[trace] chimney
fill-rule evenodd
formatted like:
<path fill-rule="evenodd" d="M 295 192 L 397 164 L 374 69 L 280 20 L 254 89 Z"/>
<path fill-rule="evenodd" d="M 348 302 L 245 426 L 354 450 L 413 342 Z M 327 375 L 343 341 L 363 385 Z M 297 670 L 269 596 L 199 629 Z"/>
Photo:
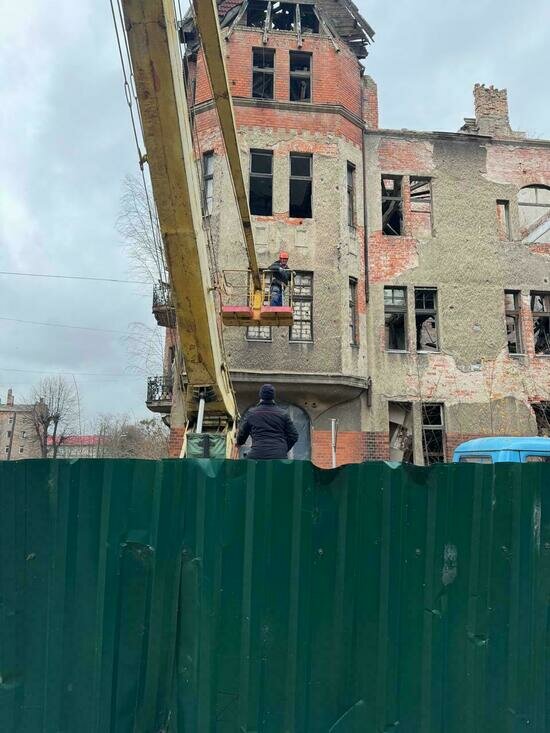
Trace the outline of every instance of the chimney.
<path fill-rule="evenodd" d="M 9 406 L 13 406 L 14 404 L 14 398 L 12 388 L 10 388 L 8 389 L 7 398 L 7 405 Z"/>

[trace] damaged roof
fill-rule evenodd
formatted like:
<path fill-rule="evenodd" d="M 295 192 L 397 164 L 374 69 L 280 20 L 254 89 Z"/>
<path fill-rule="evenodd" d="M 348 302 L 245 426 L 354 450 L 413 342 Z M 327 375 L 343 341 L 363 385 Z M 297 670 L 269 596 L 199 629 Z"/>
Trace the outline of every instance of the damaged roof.
<path fill-rule="evenodd" d="M 294 0 L 285 0 L 284 4 L 293 5 L 300 4 L 314 7 L 322 22 L 321 33 L 330 34 L 339 38 L 348 45 L 358 58 L 365 58 L 368 53 L 367 46 L 372 42 L 374 35 L 374 30 L 361 15 L 356 5 L 350 0 L 317 0 L 298 3 Z M 238 21 L 237 25 L 246 25 L 246 12 L 242 12 L 242 6 L 252 4 L 257 5 L 263 0 L 218 0 L 218 13 L 222 27 L 230 26 Z M 188 45 L 188 52 L 193 53 L 198 45 L 191 9 L 185 16 L 182 26 L 182 38 Z M 279 2 L 271 2 L 272 9 L 283 4 Z"/>

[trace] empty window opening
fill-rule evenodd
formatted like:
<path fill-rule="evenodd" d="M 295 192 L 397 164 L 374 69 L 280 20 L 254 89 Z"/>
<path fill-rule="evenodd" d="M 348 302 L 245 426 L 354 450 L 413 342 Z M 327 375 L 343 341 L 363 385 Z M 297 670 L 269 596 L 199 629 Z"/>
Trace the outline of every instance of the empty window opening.
<path fill-rule="evenodd" d="M 550 187 L 536 185 L 532 185 L 521 189 L 518 194 L 519 222 L 522 232 L 523 240 L 530 243 L 541 242 L 547 243 L 550 242 Z"/>
<path fill-rule="evenodd" d="M 550 437 L 550 401 L 541 401 L 531 405 L 535 414 L 537 429 L 537 435 L 543 437 Z"/>
<path fill-rule="evenodd" d="M 300 4 L 299 7 L 301 31 L 303 33 L 319 33 L 319 21 L 312 5 Z"/>
<path fill-rule="evenodd" d="M 406 288 L 394 287 L 384 287 L 384 294 L 385 336 L 385 346 L 387 351 L 407 351 L 407 299 Z"/>
<path fill-rule="evenodd" d="M 311 54 L 303 52 L 290 51 L 290 101 L 311 101 Z"/>
<path fill-rule="evenodd" d="M 533 326 L 535 354 L 542 355 L 550 355 L 550 293 L 531 293 L 531 307 L 533 319 Z"/>
<path fill-rule="evenodd" d="M 435 352 L 439 351 L 439 344 L 437 322 L 437 290 L 430 288 L 415 288 L 415 312 L 416 334 L 416 345 L 417 351 L 426 352 Z"/>
<path fill-rule="evenodd" d="M 251 0 L 248 5 L 247 10 L 247 21 L 246 23 L 248 27 L 264 28 L 266 22 L 268 9 L 268 3 L 258 0 Z"/>
<path fill-rule="evenodd" d="M 24 450 L 23 446 L 22 448 L 21 446 L 19 449 L 19 454 L 23 454 Z"/>
<path fill-rule="evenodd" d="M 413 418 L 412 403 L 408 402 L 388 402 L 389 422 L 389 434 L 390 460 L 408 463 L 413 463 Z"/>
<path fill-rule="evenodd" d="M 290 175 L 289 198 L 289 216 L 293 218 L 312 218 L 312 154 L 290 153 Z"/>
<path fill-rule="evenodd" d="M 11 431 L 7 431 L 7 437 L 11 437 Z"/>
<path fill-rule="evenodd" d="M 424 464 L 428 465 L 445 462 L 445 439 L 444 416 L 443 404 L 439 403 L 422 403 L 422 436 Z"/>
<path fill-rule="evenodd" d="M 22 438 L 26 438 L 27 434 L 25 430 L 23 430 L 21 436 Z"/>
<path fill-rule="evenodd" d="M 505 309 L 506 327 L 508 350 L 511 354 L 522 354 L 521 325 L 521 296 L 519 291 L 506 290 L 504 294 L 505 302 Z"/>
<path fill-rule="evenodd" d="M 410 177 L 410 205 L 412 225 L 416 233 L 428 234 L 432 234 L 432 198 L 431 179 L 426 177 Z"/>
<path fill-rule="evenodd" d="M 260 150 L 251 150 L 250 159 L 250 185 L 249 190 L 250 208 L 251 214 L 272 216 L 272 199 L 273 179 L 272 175 L 273 157 L 272 151 Z"/>
<path fill-rule="evenodd" d="M 204 211 L 206 216 L 211 216 L 213 209 L 213 200 L 214 166 L 214 156 L 212 152 L 203 153 L 203 183 L 204 205 Z"/>
<path fill-rule="evenodd" d="M 402 176 L 382 176 L 382 228 L 383 234 L 393 236 L 400 236 L 403 232 L 403 211 L 402 188 Z"/>
<path fill-rule="evenodd" d="M 290 329 L 289 337 L 290 341 L 304 341 L 309 342 L 313 340 L 313 331 L 312 327 L 313 317 L 313 273 L 297 272 L 294 277 L 293 304 L 294 321 Z"/>
<path fill-rule="evenodd" d="M 296 27 L 296 4 L 273 2 L 271 9 L 271 27 L 273 30 L 286 31 L 295 31 Z"/>
<path fill-rule="evenodd" d="M 354 278 L 349 278 L 349 318 L 350 340 L 350 344 L 354 346 L 358 345 L 359 341 L 358 324 L 357 295 L 357 280 Z"/>
<path fill-rule="evenodd" d="M 500 241 L 511 241 L 510 213 L 509 206 L 509 201 L 505 200 L 497 200 L 496 204 L 497 208 L 497 213 L 498 233 Z"/>
<path fill-rule="evenodd" d="M 355 166 L 349 162 L 347 164 L 347 203 L 348 225 L 350 227 L 355 227 L 356 222 L 355 201 Z"/>
<path fill-rule="evenodd" d="M 252 95 L 254 98 L 267 99 L 273 99 L 274 91 L 274 67 L 275 51 L 271 49 L 261 48 L 253 48 L 253 82 Z"/>

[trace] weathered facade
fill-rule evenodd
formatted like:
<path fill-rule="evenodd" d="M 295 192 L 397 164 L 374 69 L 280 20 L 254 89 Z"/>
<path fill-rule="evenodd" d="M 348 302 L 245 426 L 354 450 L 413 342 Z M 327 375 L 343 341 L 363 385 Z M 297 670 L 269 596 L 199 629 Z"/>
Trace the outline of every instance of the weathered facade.
<path fill-rule="evenodd" d="M 471 436 L 498 434 L 533 434 L 544 429 L 550 390 L 550 294 L 550 187 L 550 143 L 526 139 L 510 129 L 505 92 L 481 86 L 475 88 L 476 117 L 467 120 L 459 133 L 422 133 L 379 129 L 376 86 L 361 62 L 373 33 L 351 2 L 315 4 L 221 3 L 220 10 L 243 163 L 248 176 L 257 250 L 261 267 L 268 267 L 282 248 L 290 253 L 290 266 L 296 273 L 294 328 L 224 329 L 224 339 L 241 412 L 255 402 L 260 383 L 272 381 L 302 427 L 297 457 L 310 457 L 321 466 L 330 465 L 330 419 L 339 420 L 338 463 L 388 457 L 421 463 L 449 458 L 455 444 Z M 193 127 L 204 174 L 205 224 L 210 234 L 215 269 L 226 272 L 222 298 L 244 299 L 246 293 L 238 287 L 246 259 L 204 62 L 190 20 L 181 31 L 187 43 L 186 70 L 193 109 Z M 164 389 L 162 401 L 147 400 L 153 409 L 171 410 L 172 450 L 177 453 L 185 424 L 178 403 L 177 378 L 174 389 Z M 168 328 L 167 356 L 174 340 Z"/>

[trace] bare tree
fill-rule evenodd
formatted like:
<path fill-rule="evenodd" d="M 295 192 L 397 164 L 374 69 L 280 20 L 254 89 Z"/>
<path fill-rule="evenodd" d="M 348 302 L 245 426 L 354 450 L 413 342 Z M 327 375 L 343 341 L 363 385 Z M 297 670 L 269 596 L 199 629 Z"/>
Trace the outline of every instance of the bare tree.
<path fill-rule="evenodd" d="M 137 458 L 158 459 L 168 457 L 168 431 L 166 427 L 160 420 L 153 418 L 132 422 L 125 416 L 104 415 L 99 418 L 97 432 L 100 437 L 100 443 L 98 451 L 98 457 L 125 458 Z"/>
<path fill-rule="evenodd" d="M 148 375 L 162 373 L 164 361 L 164 339 L 165 335 L 164 330 L 157 327 L 152 327 L 140 322 L 129 323 L 128 335 L 124 337 L 129 361 L 130 370 L 135 373 Z"/>
<path fill-rule="evenodd" d="M 132 273 L 142 279 L 154 282 L 158 280 L 165 282 L 167 278 L 162 239 L 154 205 L 153 197 L 149 187 L 145 188 L 141 179 L 133 176 L 126 176 L 123 182 L 123 187 L 118 218 L 116 222 L 116 228 L 122 239 L 122 243 L 130 260 Z"/>
<path fill-rule="evenodd" d="M 49 456 L 56 458 L 59 447 L 73 430 L 77 412 L 77 397 L 75 386 L 60 376 L 44 378 L 32 389 L 31 401 L 34 405 L 31 418 L 37 437 L 40 448 L 41 455 L 44 459 Z"/>

